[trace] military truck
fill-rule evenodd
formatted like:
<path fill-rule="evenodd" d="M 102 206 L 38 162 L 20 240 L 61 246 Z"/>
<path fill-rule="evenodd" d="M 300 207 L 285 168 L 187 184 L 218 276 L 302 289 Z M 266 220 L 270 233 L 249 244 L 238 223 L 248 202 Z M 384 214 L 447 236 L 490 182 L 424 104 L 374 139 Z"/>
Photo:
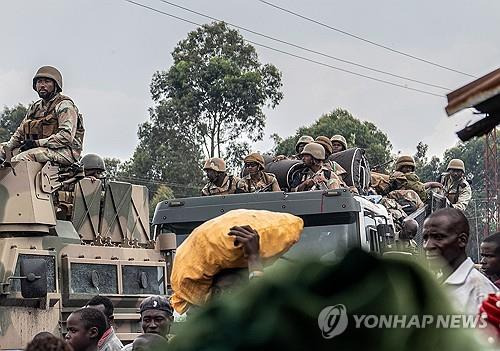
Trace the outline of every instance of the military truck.
<path fill-rule="evenodd" d="M 234 209 L 257 209 L 290 213 L 300 217 L 304 220 L 304 230 L 299 241 L 284 257 L 292 260 L 309 255 L 326 259 L 334 259 L 341 256 L 350 248 L 359 247 L 369 251 L 381 253 L 391 249 L 394 244 L 394 224 L 385 207 L 370 201 L 368 197 L 354 195 L 346 189 L 300 192 L 274 192 L 243 194 L 237 194 L 222 196 L 198 197 L 168 200 L 162 202 L 157 205 L 153 219 L 153 230 L 157 236 L 174 234 L 177 246 L 181 244 L 194 228 L 206 221 Z"/>
<path fill-rule="evenodd" d="M 35 162 L 4 162 L 0 170 L 0 349 L 21 349 L 38 332 L 47 331 L 59 336 L 64 333 L 64 322 L 71 311 L 83 306 L 94 295 L 99 294 L 109 296 L 115 305 L 116 332 L 123 341 L 131 340 L 140 332 L 139 317 L 137 307 L 141 299 L 150 294 L 165 294 L 167 290 L 167 272 L 170 251 L 175 248 L 175 240 L 170 236 L 160 235 L 155 242 L 150 232 L 147 188 L 141 186 L 80 176 L 81 172 L 70 169 L 63 169 L 50 163 L 42 164 Z M 69 210 L 69 218 L 59 219 L 63 207 Z"/>

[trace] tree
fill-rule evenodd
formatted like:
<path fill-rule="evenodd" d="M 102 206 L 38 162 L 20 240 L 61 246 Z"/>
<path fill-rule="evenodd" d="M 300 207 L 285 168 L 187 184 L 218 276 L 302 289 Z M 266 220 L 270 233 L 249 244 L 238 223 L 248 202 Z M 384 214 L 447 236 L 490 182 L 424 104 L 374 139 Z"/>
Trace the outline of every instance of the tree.
<path fill-rule="evenodd" d="M 280 144 L 274 146 L 277 154 L 291 155 L 295 153 L 295 145 L 300 136 L 305 135 L 309 135 L 315 137 L 322 135 L 330 137 L 336 134 L 342 134 L 347 140 L 349 148 L 355 146 L 365 149 L 367 158 L 372 166 L 382 164 L 390 160 L 390 152 L 392 146 L 388 139 L 387 135 L 376 127 L 373 123 L 365 121 L 361 121 L 352 116 L 347 110 L 338 108 L 333 111 L 322 116 L 310 126 L 306 127 L 300 127 L 294 136 L 288 137 L 282 140 L 277 134 L 271 137 Z"/>
<path fill-rule="evenodd" d="M 142 181 L 149 188 L 150 194 L 156 193 L 159 185 L 166 183 L 172 188 L 177 196 L 189 196 L 199 194 L 202 184 L 203 175 L 200 165 L 201 151 L 192 136 L 192 130 L 189 125 L 189 121 L 182 109 L 175 105 L 175 100 L 163 100 L 156 107 L 150 109 L 150 120 L 140 125 L 138 133 L 139 143 L 131 159 L 125 162 L 120 169 L 120 176 L 125 176 L 137 182 Z"/>
<path fill-rule="evenodd" d="M 121 169 L 122 163 L 120 159 L 116 158 L 103 157 L 105 158 L 103 158 L 106 168 L 107 178 L 110 180 L 115 180 L 119 177 Z"/>
<path fill-rule="evenodd" d="M 18 105 L 12 108 L 9 108 L 5 106 L 3 110 L 0 114 L 0 142 L 4 142 L 9 140 L 11 136 L 20 125 L 27 112 L 27 108 L 20 103 Z"/>
<path fill-rule="evenodd" d="M 166 100 L 175 100 L 174 104 L 183 111 L 197 143 L 208 157 L 223 156 L 224 146 L 239 145 L 243 136 L 253 142 L 262 139 L 265 122 L 265 116 L 262 109 L 265 105 L 273 109 L 283 97 L 281 90 L 281 72 L 273 65 L 260 63 L 254 47 L 246 42 L 238 31 L 230 29 L 224 22 L 215 22 L 203 26 L 189 33 L 186 39 L 178 43 L 172 54 L 174 64 L 168 71 L 154 73 L 151 89 L 153 100 L 159 102 Z"/>
<path fill-rule="evenodd" d="M 157 205 L 162 201 L 163 201 L 174 198 L 174 194 L 172 190 L 172 189 L 165 185 L 160 185 L 156 191 L 150 202 L 150 218 L 152 218 Z"/>

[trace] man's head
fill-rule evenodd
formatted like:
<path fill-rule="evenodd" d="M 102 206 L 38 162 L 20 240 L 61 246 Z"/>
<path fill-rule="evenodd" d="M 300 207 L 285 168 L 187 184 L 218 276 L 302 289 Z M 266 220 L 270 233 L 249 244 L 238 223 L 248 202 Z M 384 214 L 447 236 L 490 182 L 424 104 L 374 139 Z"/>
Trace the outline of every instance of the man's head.
<path fill-rule="evenodd" d="M 324 147 L 325 153 L 325 159 L 328 159 L 329 157 L 333 152 L 333 148 L 331 140 L 328 137 L 324 136 L 318 136 L 315 140 L 316 144 L 317 143 Z"/>
<path fill-rule="evenodd" d="M 210 158 L 206 161 L 204 166 L 204 170 L 210 182 L 215 183 L 217 180 L 226 175 L 226 164 L 224 160 L 220 158 L 217 158 L 213 157 L 215 158 Z"/>
<path fill-rule="evenodd" d="M 500 232 L 498 232 L 489 236 L 484 239 L 480 246 L 481 262 L 481 268 L 485 275 L 489 277 L 493 277 L 496 279 L 500 279 Z"/>
<path fill-rule="evenodd" d="M 256 153 L 252 153 L 244 158 L 244 165 L 248 174 L 255 174 L 264 169 L 265 167 L 265 161 L 262 155 L 258 153 L 254 152 Z"/>
<path fill-rule="evenodd" d="M 297 154 L 300 154 L 306 145 L 312 142 L 314 142 L 314 138 L 308 135 L 302 135 L 298 140 L 295 147 Z"/>
<path fill-rule="evenodd" d="M 397 171 L 399 171 L 406 174 L 407 173 L 414 172 L 415 170 L 415 162 L 412 156 L 408 155 L 403 155 L 398 158 L 396 162 L 395 169 Z"/>
<path fill-rule="evenodd" d="M 304 150 L 300 153 L 302 160 L 306 166 L 310 168 L 314 166 L 320 166 L 325 158 L 325 151 L 323 146 L 318 143 L 315 142 L 305 145 Z"/>
<path fill-rule="evenodd" d="M 409 218 L 405 218 L 407 219 L 403 220 L 401 232 L 400 231 L 399 237 L 400 239 L 404 239 L 408 240 L 413 239 L 416 235 L 418 231 L 419 226 L 417 221 L 416 220 Z"/>
<path fill-rule="evenodd" d="M 141 321 L 141 325 L 144 333 L 149 333 L 158 334 L 164 337 L 168 335 L 173 318 L 173 310 L 167 298 L 163 296 L 153 295 L 143 300 L 140 306 Z"/>
<path fill-rule="evenodd" d="M 147 351 L 155 349 L 159 346 L 165 343 L 167 340 L 166 338 L 157 334 L 148 333 L 142 334 L 137 337 L 133 342 L 132 351 Z"/>
<path fill-rule="evenodd" d="M 335 135 L 329 140 L 331 140 L 333 151 L 332 153 L 337 153 L 343 151 L 347 149 L 347 142 L 345 138 L 341 135 Z"/>
<path fill-rule="evenodd" d="M 423 246 L 426 256 L 430 263 L 437 267 L 447 264 L 449 266 L 454 267 L 458 260 L 465 255 L 465 250 L 469 236 L 469 223 L 462 211 L 452 208 L 447 208 L 436 211 L 432 214 L 424 221 L 423 230 Z"/>
<path fill-rule="evenodd" d="M 33 89 L 38 93 L 39 97 L 45 100 L 50 100 L 54 95 L 62 90 L 62 76 L 60 72 L 55 68 L 51 66 L 44 66 L 39 68 L 35 75 L 33 79 Z"/>
<path fill-rule="evenodd" d="M 66 341 L 70 344 L 74 351 L 83 351 L 96 349 L 98 342 L 107 329 L 107 323 L 105 315 L 97 309 L 93 308 L 82 308 L 71 313 L 66 322 L 67 333 L 65 337 Z"/>
<path fill-rule="evenodd" d="M 453 159 L 448 163 L 447 170 L 451 176 L 454 180 L 458 180 L 464 176 L 465 172 L 465 166 L 463 161 L 459 159 Z"/>
<path fill-rule="evenodd" d="M 108 325 L 110 325 L 114 318 L 113 314 L 114 312 L 114 307 L 112 302 L 108 297 L 100 295 L 97 295 L 88 301 L 86 307 L 93 308 L 97 309 L 103 313 L 106 317 Z"/>
<path fill-rule="evenodd" d="M 48 332 L 40 332 L 29 342 L 24 351 L 73 351 L 71 347 L 62 339 L 55 336 Z"/>
<path fill-rule="evenodd" d="M 85 176 L 90 177 L 88 176 L 93 176 L 97 178 L 102 178 L 104 173 L 105 173 L 106 169 L 105 163 L 102 157 L 96 154 L 87 154 L 82 157 L 81 161 L 80 161 L 84 168 Z"/>
<path fill-rule="evenodd" d="M 248 269 L 240 268 L 235 268 L 231 269 L 225 269 L 221 271 L 214 276 L 212 281 L 211 292 L 211 298 L 230 293 L 236 288 L 243 284 L 245 281 L 248 282 Z"/>

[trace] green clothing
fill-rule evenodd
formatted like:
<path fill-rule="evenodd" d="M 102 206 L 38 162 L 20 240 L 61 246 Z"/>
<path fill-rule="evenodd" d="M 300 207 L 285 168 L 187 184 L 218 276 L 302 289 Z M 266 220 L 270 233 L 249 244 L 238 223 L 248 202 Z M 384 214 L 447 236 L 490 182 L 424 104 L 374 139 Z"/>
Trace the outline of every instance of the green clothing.
<path fill-rule="evenodd" d="M 481 346 L 471 337 L 472 332 L 468 330 L 447 328 L 357 328 L 354 316 L 367 315 L 423 315 L 450 314 L 452 310 L 445 294 L 432 277 L 417 265 L 401 258 L 389 258 L 381 259 L 359 250 L 353 250 L 338 264 L 317 261 L 293 263 L 274 268 L 233 295 L 227 295 L 204 306 L 188 320 L 169 346 L 175 351 L 200 350 L 359 350 L 452 350 L 456 351 L 481 350 Z M 345 331 L 329 339 L 324 338 L 318 324 L 320 312 L 329 306 L 339 305 L 344 304 L 348 322 Z M 345 318 L 337 316 L 328 322 L 335 325 L 335 319 L 345 322 Z"/>

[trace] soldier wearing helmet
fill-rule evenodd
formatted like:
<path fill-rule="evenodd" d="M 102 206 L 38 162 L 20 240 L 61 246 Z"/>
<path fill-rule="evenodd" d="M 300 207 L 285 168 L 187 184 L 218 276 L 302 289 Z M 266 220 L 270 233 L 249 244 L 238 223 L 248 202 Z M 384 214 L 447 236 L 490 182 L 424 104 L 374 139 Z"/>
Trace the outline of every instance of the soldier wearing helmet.
<path fill-rule="evenodd" d="M 203 188 L 201 192 L 202 196 L 221 195 L 234 194 L 236 189 L 236 185 L 239 180 L 240 179 L 231 175 L 227 175 L 226 170 L 226 164 L 224 160 L 220 158 L 209 158 L 205 163 L 204 170 L 209 181 Z"/>
<path fill-rule="evenodd" d="M 332 154 L 333 153 L 337 153 L 343 151 L 345 151 L 347 148 L 347 142 L 344 136 L 340 135 L 333 135 L 330 140 L 332 144 L 333 150 Z"/>
<path fill-rule="evenodd" d="M 61 73 L 56 68 L 49 66 L 43 66 L 38 70 L 33 79 L 33 88 L 41 98 L 30 106 L 25 117 L 8 142 L 2 144 L 0 150 L 0 157 L 5 158 L 6 149 L 20 152 L 12 158 L 12 161 L 34 161 L 43 163 L 50 161 L 63 165 L 69 165 L 79 160 L 83 143 L 84 133 L 83 120 L 71 98 L 61 94 L 63 85 Z"/>
<path fill-rule="evenodd" d="M 265 164 L 264 158 L 261 154 L 254 152 L 244 158 L 244 165 L 247 175 L 238 181 L 236 188 L 236 193 L 245 193 L 264 192 L 281 191 L 277 180 L 274 174 L 270 173 L 264 172 Z"/>
<path fill-rule="evenodd" d="M 99 155 L 95 154 L 87 154 L 81 159 L 81 163 L 84 167 L 84 172 L 86 177 L 92 177 L 97 179 L 101 179 L 105 178 L 104 174 L 106 170 L 105 162 Z"/>
<path fill-rule="evenodd" d="M 395 171 L 389 176 L 390 185 L 386 192 L 389 192 L 395 190 L 411 190 L 415 191 L 423 202 L 427 202 L 427 195 L 426 191 L 425 186 L 420 180 L 418 176 L 415 172 L 415 167 L 416 165 L 413 157 L 409 155 L 404 155 L 397 158 L 395 165 Z"/>
<path fill-rule="evenodd" d="M 459 159 L 453 159 L 449 161 L 447 168 L 447 173 L 441 176 L 441 183 L 443 186 L 443 190 L 445 195 L 451 203 L 453 207 L 463 211 L 465 210 L 472 196 L 472 191 L 470 185 L 465 179 L 465 166 L 463 161 Z"/>
<path fill-rule="evenodd" d="M 330 169 L 325 166 L 323 161 L 325 160 L 325 150 L 323 146 L 317 142 L 313 142 L 306 145 L 301 153 L 302 160 L 309 170 L 303 174 L 300 184 L 293 190 L 296 191 L 322 190 L 333 189 L 341 188 L 341 182 L 337 175 Z"/>
<path fill-rule="evenodd" d="M 298 140 L 295 146 L 296 155 L 292 156 L 294 157 L 292 158 L 299 159 L 302 157 L 300 155 L 305 146 L 306 145 L 312 142 L 314 142 L 314 138 L 308 135 L 302 135 Z"/>
<path fill-rule="evenodd" d="M 315 140 L 315 142 L 323 146 L 325 151 L 325 155 L 324 166 L 335 173 L 339 178 L 342 182 L 342 186 L 346 186 L 345 182 L 344 182 L 343 178 L 347 176 L 347 173 L 343 167 L 342 167 L 336 162 L 328 158 L 334 153 L 333 151 L 334 149 L 331 141 L 328 137 L 324 136 L 318 136 Z"/>

